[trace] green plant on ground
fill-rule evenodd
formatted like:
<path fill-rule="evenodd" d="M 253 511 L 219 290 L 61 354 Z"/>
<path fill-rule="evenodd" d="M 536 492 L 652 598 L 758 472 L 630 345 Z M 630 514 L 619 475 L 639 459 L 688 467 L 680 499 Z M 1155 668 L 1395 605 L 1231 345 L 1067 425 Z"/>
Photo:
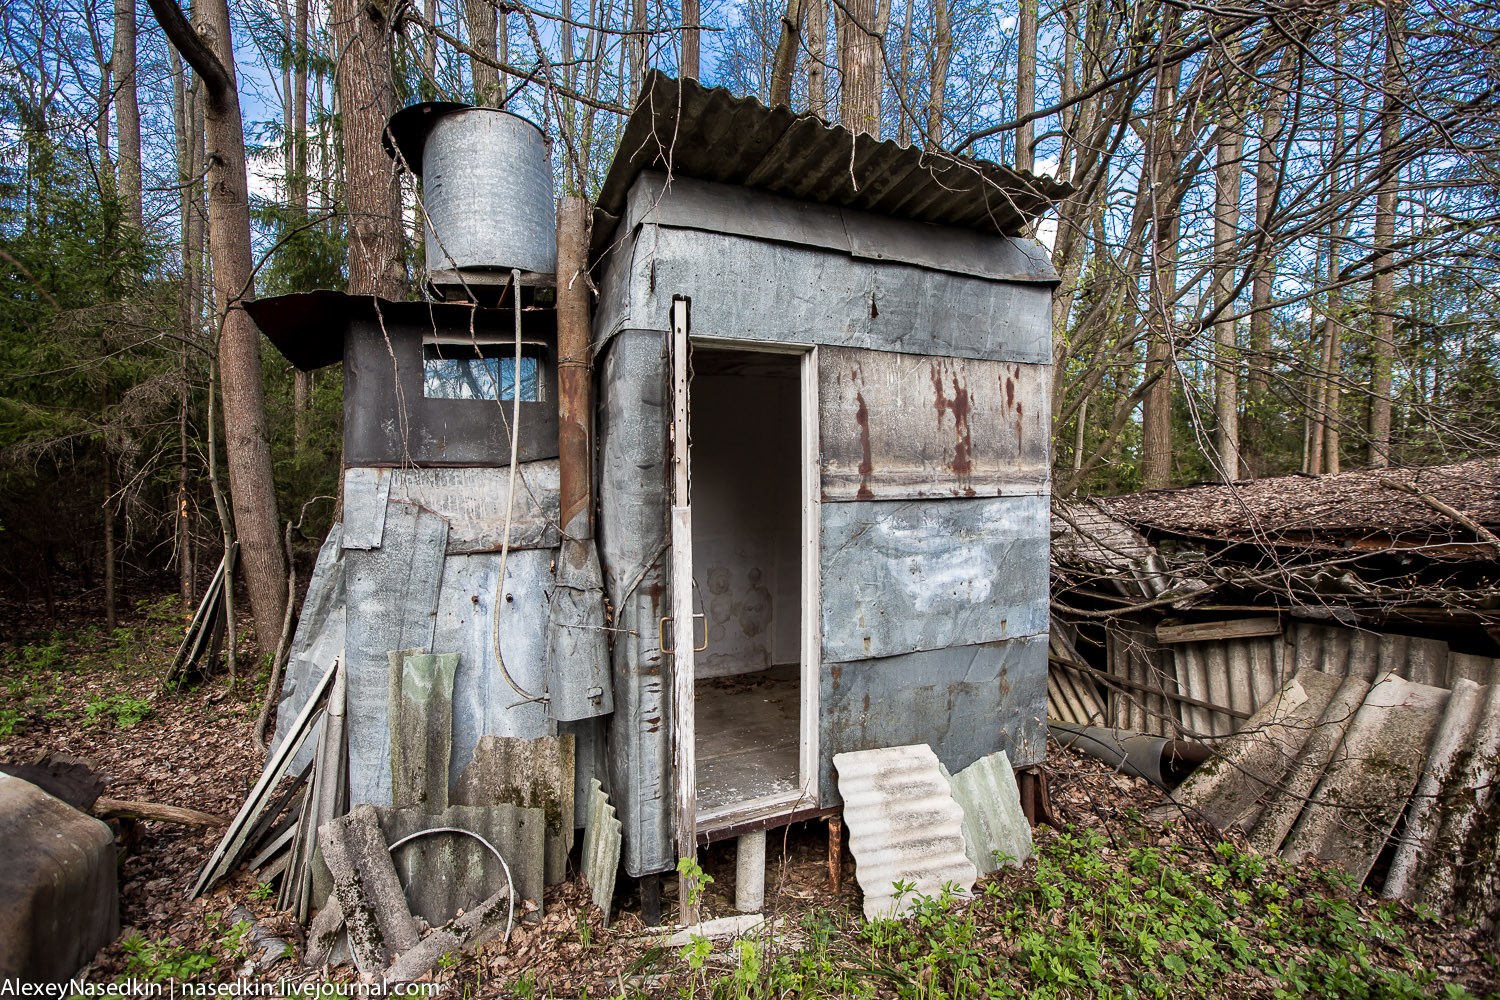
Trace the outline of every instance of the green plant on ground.
<path fill-rule="evenodd" d="M 19 730 L 25 718 L 24 714 L 19 709 L 9 706 L 0 706 L 0 739 L 15 735 Z"/>
<path fill-rule="evenodd" d="M 688 895 L 687 902 L 689 906 L 696 906 L 701 902 L 708 885 L 714 882 L 713 877 L 706 874 L 695 857 L 681 857 L 677 865 L 677 872 L 686 882 L 686 887 Z"/>
<path fill-rule="evenodd" d="M 893 888 L 911 904 L 904 918 L 855 922 L 821 909 L 804 917 L 800 946 L 777 952 L 763 942 L 739 941 L 733 967 L 716 975 L 709 944 L 696 939 L 678 955 L 686 975 L 682 996 L 719 998 L 896 996 L 904 1000 L 1078 997 L 1163 998 L 1248 994 L 1279 997 L 1324 996 L 1376 1000 L 1436 996 L 1451 1000 L 1473 1000 L 1460 985 L 1440 982 L 1407 941 L 1396 905 L 1358 898 L 1356 885 L 1336 872 L 1309 866 L 1294 867 L 1224 842 L 1209 852 L 1159 844 L 1139 828 L 1110 840 L 1097 830 L 1069 829 L 1039 839 L 1032 863 L 980 885 L 972 901 L 948 885 L 937 898 L 916 897 L 907 883 Z"/>
<path fill-rule="evenodd" d="M 156 983 L 191 980 L 215 967 L 218 962 L 210 950 L 194 950 L 163 939 L 150 940 L 137 932 L 123 939 L 121 945 L 125 955 L 125 973 L 127 978 Z"/>
<path fill-rule="evenodd" d="M 117 728 L 124 729 L 132 728 L 151 715 L 153 710 L 152 703 L 148 700 L 121 693 L 117 693 L 90 700 L 84 707 L 84 717 L 86 722 L 92 725 L 107 716 L 113 720 Z"/>

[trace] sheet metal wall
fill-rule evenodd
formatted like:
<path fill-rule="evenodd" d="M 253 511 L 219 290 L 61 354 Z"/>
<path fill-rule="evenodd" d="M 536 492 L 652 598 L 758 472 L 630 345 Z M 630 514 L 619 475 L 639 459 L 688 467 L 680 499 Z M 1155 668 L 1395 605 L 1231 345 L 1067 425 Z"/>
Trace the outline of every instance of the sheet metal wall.
<path fill-rule="evenodd" d="M 342 648 L 348 672 L 348 726 L 351 801 L 389 804 L 391 792 L 388 716 L 388 651 L 411 648 L 460 654 L 454 689 L 450 781 L 456 781 L 483 735 L 534 738 L 558 733 L 544 706 L 524 696 L 544 692 L 547 680 L 547 611 L 556 554 L 557 489 L 555 460 L 519 465 L 517 496 L 503 581 L 499 575 L 508 469 L 398 469 L 358 467 L 345 470 L 345 516 L 321 549 L 292 650 L 278 719 L 291 720 L 325 668 Z M 593 750 L 578 756 L 581 785 L 593 776 Z M 506 681 L 495 658 L 497 647 L 515 686 Z M 591 738 L 591 725 L 570 730 Z"/>
<path fill-rule="evenodd" d="M 623 829 L 622 865 L 632 877 L 667 870 L 675 865 L 670 828 L 671 689 L 667 667 L 658 644 L 657 622 L 670 605 L 667 583 L 669 488 L 667 473 L 669 406 L 665 336 L 653 331 L 624 331 L 610 341 L 599 361 L 598 468 L 599 521 L 598 538 L 607 592 L 616 615 L 612 660 L 616 710 L 607 723 L 609 791 Z"/>
<path fill-rule="evenodd" d="M 880 220 L 879 233 L 889 236 L 889 257 L 860 257 L 845 228 L 844 247 L 797 244 L 797 228 L 782 229 L 779 243 L 753 234 L 775 231 L 785 210 L 769 197 L 750 197 L 716 185 L 701 185 L 695 204 L 667 211 L 682 180 L 659 195 L 651 186 L 651 175 L 643 175 L 631 197 L 655 206 L 632 232 L 627 217 L 606 263 L 594 328 L 598 344 L 622 329 L 667 331 L 673 295 L 692 296 L 694 336 L 761 342 L 855 347 L 924 356 L 984 359 L 1042 365 L 1050 363 L 1051 288 L 1056 278 L 1013 240 L 995 237 L 985 241 L 1009 279 L 953 273 L 951 242 L 971 243 L 975 234 L 895 220 Z"/>
<path fill-rule="evenodd" d="M 669 602 L 667 573 L 668 375 L 665 334 L 673 295 L 691 295 L 693 334 L 698 339 L 819 346 L 822 590 L 818 609 L 823 631 L 819 724 L 820 804 L 838 802 L 831 766 L 833 753 L 925 742 L 955 771 L 999 749 L 1021 767 L 1045 754 L 1048 605 L 1048 441 L 1051 275 L 1022 242 L 964 235 L 958 250 L 945 252 L 946 230 L 890 220 L 849 219 L 836 209 L 788 205 L 743 190 L 677 181 L 666 191 L 644 175 L 604 268 L 594 330 L 600 366 L 600 537 L 607 587 L 620 616 L 615 646 L 616 712 L 610 723 L 611 794 L 624 824 L 626 872 L 636 875 L 671 869 L 669 664 L 657 647 L 656 622 Z M 954 258 L 976 259 L 994 274 L 955 273 Z M 880 247 L 916 261 L 875 258 Z"/>

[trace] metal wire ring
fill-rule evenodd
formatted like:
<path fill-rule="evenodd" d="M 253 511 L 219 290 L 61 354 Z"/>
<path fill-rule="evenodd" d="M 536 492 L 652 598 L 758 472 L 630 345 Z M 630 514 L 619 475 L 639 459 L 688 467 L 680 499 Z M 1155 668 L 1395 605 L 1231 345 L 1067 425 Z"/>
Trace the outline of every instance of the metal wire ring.
<path fill-rule="evenodd" d="M 470 830 L 454 827 L 437 827 L 418 831 L 404 837 L 389 846 L 388 851 L 393 857 L 398 848 L 418 838 L 439 833 L 452 833 L 468 836 L 480 842 L 499 862 L 507 880 L 508 912 L 507 923 L 503 940 L 507 943 L 512 929 L 515 904 L 515 887 L 509 867 L 496 847 L 482 836 Z"/>

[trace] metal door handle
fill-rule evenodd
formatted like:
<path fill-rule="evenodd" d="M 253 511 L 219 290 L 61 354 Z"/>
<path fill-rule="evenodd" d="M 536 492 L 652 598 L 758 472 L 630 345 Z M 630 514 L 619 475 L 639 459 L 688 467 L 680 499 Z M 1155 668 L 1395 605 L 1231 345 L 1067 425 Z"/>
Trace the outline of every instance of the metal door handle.
<path fill-rule="evenodd" d="M 664 616 L 659 619 L 658 630 L 658 649 L 664 653 L 671 653 L 675 648 L 675 640 L 669 648 L 665 635 L 667 623 L 673 621 L 673 616 Z M 704 628 L 702 644 L 694 646 L 693 652 L 700 652 L 706 650 L 709 641 L 706 620 L 706 614 L 699 613 L 692 616 L 695 625 L 698 620 L 703 620 Z"/>

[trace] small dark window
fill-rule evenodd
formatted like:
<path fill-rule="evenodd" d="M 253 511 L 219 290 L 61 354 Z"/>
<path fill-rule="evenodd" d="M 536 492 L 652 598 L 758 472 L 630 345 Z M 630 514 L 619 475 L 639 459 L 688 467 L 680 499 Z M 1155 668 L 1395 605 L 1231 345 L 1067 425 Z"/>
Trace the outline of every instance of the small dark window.
<path fill-rule="evenodd" d="M 466 400 L 514 401 L 518 391 L 520 402 L 541 402 L 544 398 L 542 347 L 523 343 L 518 372 L 514 343 L 487 343 L 465 340 L 423 343 L 423 393 L 426 398 Z"/>

